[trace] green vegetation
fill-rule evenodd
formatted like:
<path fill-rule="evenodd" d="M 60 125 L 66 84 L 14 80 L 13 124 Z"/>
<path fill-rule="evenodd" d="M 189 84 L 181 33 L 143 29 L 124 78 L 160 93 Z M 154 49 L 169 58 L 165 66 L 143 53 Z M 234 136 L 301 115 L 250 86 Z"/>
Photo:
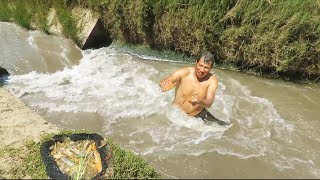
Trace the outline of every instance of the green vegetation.
<path fill-rule="evenodd" d="M 111 0 L 50 0 L 46 1 L 36 0 L 31 0 L 27 2 L 16 0 L 2 0 L 0 8 L 0 21 L 15 21 L 25 27 L 30 27 L 30 20 L 29 16 L 34 15 L 32 21 L 44 22 L 43 18 L 50 7 L 55 7 L 60 14 L 59 18 L 63 25 L 65 35 L 77 42 L 77 32 L 70 13 L 70 7 L 77 6 L 89 8 L 100 14 L 108 33 L 114 41 L 130 44 L 143 46 L 159 50 L 172 51 L 190 56 L 194 56 L 204 49 L 214 53 L 218 58 L 217 65 L 224 67 L 231 67 L 239 70 L 277 78 L 281 77 L 287 80 L 310 80 L 316 82 L 320 81 L 320 25 L 320 0 L 185 0 L 123 0 L 119 1 Z M 46 32 L 45 25 L 39 27 Z M 38 6 L 45 8 L 29 8 Z"/>
<path fill-rule="evenodd" d="M 78 45 L 80 45 L 80 43 L 79 39 L 77 35 L 78 34 L 78 30 L 76 24 L 76 22 L 72 19 L 72 15 L 70 10 L 62 8 L 59 8 L 58 15 L 58 17 L 63 28 L 63 32 L 61 32 L 67 36 L 67 37 L 71 39 Z"/>
<path fill-rule="evenodd" d="M 18 178 L 47 179 L 48 177 L 45 171 L 45 166 L 41 158 L 40 149 L 41 143 L 50 140 L 54 135 L 61 134 L 88 133 L 87 131 L 71 130 L 65 130 L 59 133 L 44 134 L 41 138 L 41 141 L 37 143 L 32 141 L 26 142 L 25 147 L 19 149 L 10 147 L 4 147 L 0 149 L 0 158 L 8 157 L 13 160 L 9 174 L 13 176 L 9 178 Z M 108 140 L 108 144 L 111 146 L 112 152 L 112 157 L 111 166 L 113 169 L 113 175 L 112 179 L 134 179 L 132 178 L 151 179 L 160 178 L 160 175 L 141 157 L 121 148 L 110 140 Z M 0 171 L 2 175 L 5 173 Z"/>
<path fill-rule="evenodd" d="M 27 29 L 39 29 L 46 33 L 49 33 L 49 28 L 47 20 L 48 14 L 50 12 L 50 8 L 54 8 L 56 10 L 59 21 L 62 26 L 62 33 L 68 38 L 72 39 L 75 43 L 79 45 L 78 31 L 75 20 L 73 18 L 69 7 L 66 6 L 67 1 L 59 0 L 54 1 L 54 0 L 49 1 L 37 0 L 24 1 L 16 0 L 0 0 L 0 21 L 9 22 L 14 22 Z"/>
<path fill-rule="evenodd" d="M 25 6 L 29 3 L 24 2 L 26 1 L 21 1 L 20 3 L 13 5 L 13 2 L 12 2 L 8 0 L 3 0 L 2 2 L 1 0 L 0 13 L 0 20 L 3 21 L 11 21 L 13 20 L 18 24 L 25 28 L 30 29 L 31 29 L 31 22 L 32 16 L 31 7 Z"/>
<path fill-rule="evenodd" d="M 122 149 L 118 146 L 115 144 L 110 142 L 113 152 L 114 156 L 113 158 L 113 162 L 114 178 L 121 179 L 125 179 L 134 178 L 141 179 L 160 178 L 160 174 L 158 174 L 150 165 L 149 166 L 145 160 L 129 151 Z"/>
<path fill-rule="evenodd" d="M 11 160 L 11 167 L 12 167 L 8 173 L 8 174 L 12 176 L 10 178 L 18 179 L 25 178 L 32 178 L 43 179 L 48 178 L 45 171 L 45 167 L 42 161 L 40 153 L 40 143 L 36 143 L 32 141 L 28 141 L 30 142 L 26 142 L 25 146 L 21 149 L 9 147 L 4 147 L 0 149 L 0 158 L 9 156 Z"/>

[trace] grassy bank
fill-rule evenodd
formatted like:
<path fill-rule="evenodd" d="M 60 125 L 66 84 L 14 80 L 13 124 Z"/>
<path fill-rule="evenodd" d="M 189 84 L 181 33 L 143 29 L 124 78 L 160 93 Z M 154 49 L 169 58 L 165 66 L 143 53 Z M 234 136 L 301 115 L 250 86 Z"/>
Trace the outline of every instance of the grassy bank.
<path fill-rule="evenodd" d="M 58 9 L 59 17 L 64 29 L 65 35 L 77 41 L 77 31 L 69 13 L 72 6 L 80 6 L 89 8 L 100 14 L 108 33 L 113 40 L 125 43 L 144 46 L 162 51 L 172 51 L 190 56 L 196 56 L 201 50 L 206 49 L 214 53 L 218 59 L 217 64 L 222 67 L 226 67 L 242 71 L 254 73 L 260 75 L 294 81 L 308 80 L 315 82 L 320 82 L 320 2 L 315 0 L 213 0 L 123 0 L 119 1 L 109 0 L 50 0 L 46 1 L 36 0 L 31 0 L 27 2 L 16 0 L 1 0 L 0 13 L 0 21 L 13 21 L 27 28 L 33 28 L 32 23 L 36 23 L 42 30 L 46 32 L 45 16 L 51 6 Z"/>
<path fill-rule="evenodd" d="M 58 19 L 62 27 L 62 32 L 65 37 L 72 39 L 75 43 L 79 45 L 79 39 L 78 35 L 79 29 L 77 29 L 76 23 L 73 17 L 71 12 L 70 7 L 67 6 L 67 2 L 62 0 L 51 0 L 47 1 L 39 0 L 21 1 L 17 0 L 0 0 L 0 21 L 9 22 L 14 22 L 27 29 L 37 29 L 41 30 L 46 33 L 49 33 L 48 19 L 47 18 L 49 14 L 51 8 L 54 8 L 56 11 Z"/>
<path fill-rule="evenodd" d="M 37 143 L 32 141 L 26 142 L 24 149 L 19 148 L 19 149 L 11 147 L 0 147 L 0 159 L 6 156 L 10 156 L 10 159 L 15 159 L 12 161 L 10 173 L 12 176 L 8 178 L 20 179 L 21 178 L 44 179 L 47 179 L 48 177 L 45 171 L 45 167 L 44 163 L 41 158 L 40 149 L 41 143 L 51 139 L 55 134 L 43 134 L 41 142 Z M 160 174 L 159 174 L 141 157 L 121 148 L 114 143 L 110 140 L 108 140 L 108 144 L 112 150 L 112 157 L 109 165 L 110 171 L 106 176 L 106 178 L 117 179 L 153 179 L 160 178 Z M 80 133 L 80 131 L 73 131 L 69 130 L 67 131 L 63 131 L 57 134 L 67 134 Z M 5 173 L 0 170 L 0 175 Z"/>

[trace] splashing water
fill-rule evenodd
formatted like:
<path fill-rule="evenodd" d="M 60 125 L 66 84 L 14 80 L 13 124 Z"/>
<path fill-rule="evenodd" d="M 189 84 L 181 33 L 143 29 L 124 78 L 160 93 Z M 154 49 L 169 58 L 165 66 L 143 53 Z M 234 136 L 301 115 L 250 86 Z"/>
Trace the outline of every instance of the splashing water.
<path fill-rule="evenodd" d="M 35 94 L 38 93 L 45 96 L 49 100 L 44 102 L 36 100 L 30 104 L 43 108 L 47 108 L 50 111 L 99 112 L 110 119 L 114 120 L 120 117 L 136 117 L 147 116 L 161 112 L 161 108 L 165 102 L 164 97 L 154 93 L 158 89 L 158 85 L 150 80 L 151 76 L 156 76 L 157 72 L 143 64 L 130 61 L 131 56 L 119 53 L 116 55 L 114 51 L 110 50 L 103 51 L 99 49 L 99 52 L 88 50 L 84 56 L 80 65 L 72 68 L 66 68 L 62 71 L 51 74 L 40 74 L 32 72 L 25 75 L 13 76 L 10 80 L 11 87 L 10 88 L 13 93 L 19 97 L 31 93 Z"/>
<path fill-rule="evenodd" d="M 220 71 L 215 72 L 220 81 L 213 106 L 208 109 L 214 116 L 225 121 L 233 123 L 231 127 L 222 127 L 218 125 L 206 126 L 201 119 L 187 116 L 171 103 L 175 93 L 171 91 L 161 93 L 158 83 L 160 79 L 167 75 L 166 70 L 170 67 L 178 68 L 185 65 L 178 65 L 166 60 L 156 59 L 157 62 L 140 60 L 141 58 L 114 48 L 111 47 L 82 51 L 82 59 L 78 65 L 64 67 L 64 69 L 52 72 L 34 71 L 20 75 L 16 74 L 9 77 L 9 83 L 5 86 L 10 92 L 24 100 L 30 106 L 38 110 L 42 115 L 50 115 L 54 122 L 59 121 L 63 123 L 73 120 L 75 125 L 86 121 L 89 129 L 98 118 L 101 123 L 101 133 L 111 137 L 130 150 L 147 157 L 167 159 L 180 155 L 200 157 L 208 153 L 217 153 L 221 156 L 244 160 L 254 159 L 265 163 L 283 172 L 295 172 L 298 177 L 320 177 L 320 163 L 318 149 L 310 145 L 306 150 L 303 138 L 319 144 L 319 139 L 313 134 L 307 135 L 302 128 L 283 118 L 269 99 L 253 95 L 252 91 L 234 78 L 221 75 Z M 40 35 L 34 32 L 28 36 L 26 41 L 34 51 L 41 51 L 35 37 Z M 57 48 L 54 54 L 59 56 L 62 64 L 71 61 L 67 55 L 69 51 L 66 46 L 65 50 Z M 61 114 L 67 114 L 66 118 L 53 118 Z M 84 116 L 89 118 L 79 122 L 78 116 Z M 40 55 L 40 60 L 46 63 L 46 58 Z M 166 172 L 168 171 L 165 166 L 159 168 Z M 174 166 L 177 169 L 181 168 L 178 163 Z M 210 167 L 204 167 L 206 171 L 210 172 Z M 175 174 L 169 173 L 173 178 Z M 293 177 L 289 175 L 283 177 Z M 203 177 L 207 177 L 204 173 Z"/>
<path fill-rule="evenodd" d="M 161 154 L 166 157 L 172 154 L 185 154 L 198 156 L 205 152 L 216 152 L 236 156 L 242 159 L 270 156 L 275 158 L 268 158 L 267 161 L 271 161 L 279 168 L 293 168 L 293 163 L 299 161 L 312 165 L 309 161 L 301 159 L 288 161 L 283 156 L 278 155 L 281 150 L 276 142 L 291 144 L 294 126 L 286 123 L 279 115 L 271 103 L 266 99 L 252 96 L 250 90 L 232 78 L 221 82 L 217 92 L 215 103 L 209 111 L 219 117 L 233 123 L 238 127 L 239 131 L 231 131 L 225 136 L 225 131 L 229 129 L 218 125 L 208 126 L 197 118 L 188 117 L 172 104 L 173 92 L 160 93 L 157 81 L 160 72 L 151 66 L 137 60 L 130 55 L 110 48 L 104 48 L 97 50 L 85 50 L 80 64 L 51 74 L 46 74 L 33 72 L 23 75 L 18 75 L 10 77 L 10 84 L 9 88 L 12 93 L 19 97 L 27 96 L 29 104 L 34 107 L 45 109 L 49 112 L 80 112 L 97 113 L 104 119 L 104 133 L 114 136 L 114 134 L 128 140 L 128 147 L 141 155 Z"/>

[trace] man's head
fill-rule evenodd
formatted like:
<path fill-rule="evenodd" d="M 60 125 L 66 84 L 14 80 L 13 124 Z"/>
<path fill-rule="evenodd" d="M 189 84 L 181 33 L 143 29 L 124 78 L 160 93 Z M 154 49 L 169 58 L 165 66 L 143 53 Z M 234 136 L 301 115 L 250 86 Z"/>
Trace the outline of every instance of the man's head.
<path fill-rule="evenodd" d="M 196 62 L 196 74 L 199 79 L 201 79 L 205 77 L 209 72 L 212 68 L 214 62 L 214 58 L 212 54 L 210 52 L 204 51 L 199 56 L 199 57 Z"/>
<path fill-rule="evenodd" d="M 214 61 L 214 57 L 211 53 L 207 51 L 202 51 L 204 52 L 201 52 L 197 59 L 197 63 L 199 62 L 202 57 L 204 61 L 204 62 L 208 64 L 210 64 L 211 68 L 212 68 Z"/>

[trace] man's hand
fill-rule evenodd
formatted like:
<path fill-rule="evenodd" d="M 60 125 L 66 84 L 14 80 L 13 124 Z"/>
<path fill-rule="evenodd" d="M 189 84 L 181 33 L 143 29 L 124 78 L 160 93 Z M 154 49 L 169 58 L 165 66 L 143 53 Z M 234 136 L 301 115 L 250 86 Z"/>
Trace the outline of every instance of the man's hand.
<path fill-rule="evenodd" d="M 192 95 L 187 99 L 188 101 L 189 102 L 194 106 L 198 104 L 199 104 L 198 94 L 193 94 L 195 95 Z"/>
<path fill-rule="evenodd" d="M 166 79 L 162 80 L 161 80 L 159 84 L 162 91 L 163 92 L 167 91 L 173 88 L 174 86 L 175 88 L 176 83 L 172 83 L 170 80 Z"/>

